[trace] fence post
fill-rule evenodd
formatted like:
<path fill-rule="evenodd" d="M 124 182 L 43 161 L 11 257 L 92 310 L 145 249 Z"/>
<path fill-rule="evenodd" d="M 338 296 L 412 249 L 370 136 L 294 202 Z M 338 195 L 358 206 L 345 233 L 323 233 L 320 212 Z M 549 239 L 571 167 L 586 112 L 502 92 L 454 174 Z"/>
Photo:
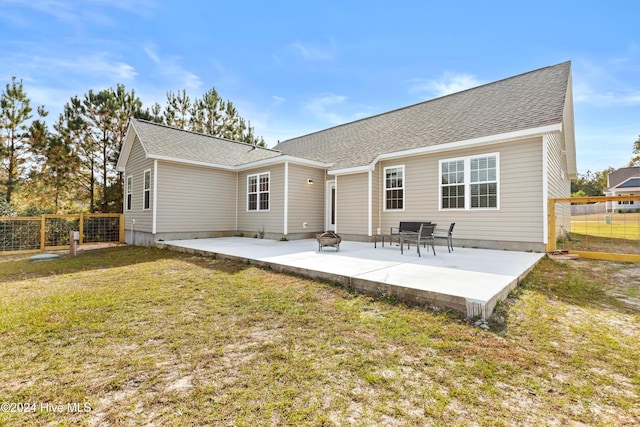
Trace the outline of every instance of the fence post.
<path fill-rule="evenodd" d="M 43 251 L 45 250 L 45 246 L 46 230 L 45 231 L 46 223 L 46 217 L 43 213 L 43 215 L 41 215 L 41 221 L 40 240 L 41 238 L 40 246 L 40 250 Z"/>
<path fill-rule="evenodd" d="M 119 243 L 124 243 L 125 239 L 125 229 L 124 218 L 124 214 L 120 214 L 119 219 Z"/>
<path fill-rule="evenodd" d="M 550 198 L 548 201 L 548 234 L 547 253 L 555 252 L 556 248 L 556 216 L 555 209 L 556 211 L 556 206 L 555 200 Z"/>
<path fill-rule="evenodd" d="M 84 214 L 82 213 L 80 214 L 79 225 L 79 240 L 78 245 L 83 245 L 84 233 Z"/>

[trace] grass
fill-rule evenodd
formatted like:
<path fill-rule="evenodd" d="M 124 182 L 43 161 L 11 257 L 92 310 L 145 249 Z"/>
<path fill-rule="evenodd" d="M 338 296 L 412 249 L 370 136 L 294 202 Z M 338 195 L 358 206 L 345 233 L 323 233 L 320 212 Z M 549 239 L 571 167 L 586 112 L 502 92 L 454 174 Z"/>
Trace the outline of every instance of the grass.
<path fill-rule="evenodd" d="M 499 309 L 492 331 L 485 331 L 450 313 L 406 306 L 357 294 L 323 283 L 275 273 L 245 264 L 146 248 L 124 247 L 86 252 L 77 257 L 30 264 L 24 256 L 0 257 L 0 402 L 36 404 L 29 412 L 0 412 L 0 425 L 217 425 L 221 426 L 280 425 L 398 425 L 640 425 L 640 331 L 637 293 L 640 271 L 636 265 L 586 261 L 559 264 L 545 258 Z"/>
<path fill-rule="evenodd" d="M 557 246 L 564 249 L 581 251 L 629 254 L 640 254 L 640 213 L 611 213 L 606 215 L 610 217 L 608 225 L 605 220 L 605 214 L 596 214 L 572 216 L 570 221 L 571 227 L 571 237 L 580 241 L 569 241 L 561 236 Z"/>

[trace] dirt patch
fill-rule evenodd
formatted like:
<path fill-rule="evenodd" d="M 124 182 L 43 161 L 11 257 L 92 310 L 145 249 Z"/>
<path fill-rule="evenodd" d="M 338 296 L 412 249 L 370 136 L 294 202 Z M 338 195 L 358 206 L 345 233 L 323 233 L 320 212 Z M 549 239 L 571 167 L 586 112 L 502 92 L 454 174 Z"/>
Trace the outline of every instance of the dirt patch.
<path fill-rule="evenodd" d="M 606 294 L 618 300 L 622 305 L 630 310 L 640 312 L 640 265 L 636 263 L 625 263 L 610 261 L 601 261 L 580 259 L 567 262 L 575 269 L 587 273 L 591 276 L 602 278 L 605 277 L 604 287 Z"/>

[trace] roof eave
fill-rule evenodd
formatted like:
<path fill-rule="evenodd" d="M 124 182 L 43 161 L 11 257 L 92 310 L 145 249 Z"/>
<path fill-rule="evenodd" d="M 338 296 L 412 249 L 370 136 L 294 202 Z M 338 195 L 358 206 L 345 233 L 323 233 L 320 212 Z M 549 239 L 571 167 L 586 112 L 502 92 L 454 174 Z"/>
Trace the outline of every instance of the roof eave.
<path fill-rule="evenodd" d="M 433 153 L 477 146 L 495 144 L 539 136 L 552 132 L 557 132 L 562 131 L 562 123 L 550 125 L 499 134 L 457 141 L 430 146 L 381 154 L 376 157 L 371 163 L 366 165 L 328 171 L 328 175 L 345 175 L 359 173 L 363 173 L 374 169 L 376 164 L 380 161 L 425 154 Z"/>
<path fill-rule="evenodd" d="M 282 155 L 251 162 L 236 166 L 237 171 L 245 170 L 282 163 L 286 162 L 296 164 L 323 169 L 327 169 L 334 165 L 334 163 L 319 162 L 317 161 L 306 159 L 289 155 Z"/>

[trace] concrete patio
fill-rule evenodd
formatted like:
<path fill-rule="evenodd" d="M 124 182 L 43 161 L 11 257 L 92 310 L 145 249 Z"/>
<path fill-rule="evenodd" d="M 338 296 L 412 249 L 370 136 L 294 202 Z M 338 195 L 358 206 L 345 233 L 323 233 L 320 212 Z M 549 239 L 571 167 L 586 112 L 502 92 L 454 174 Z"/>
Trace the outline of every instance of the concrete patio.
<path fill-rule="evenodd" d="M 379 245 L 374 249 L 373 243 L 342 241 L 339 252 L 332 248 L 325 248 L 319 253 L 317 242 L 312 239 L 288 241 L 233 237 L 223 238 L 183 240 L 159 242 L 157 246 L 188 253 L 194 253 L 221 258 L 235 259 L 270 268 L 276 271 L 299 274 L 306 277 L 330 280 L 366 293 L 391 296 L 408 303 L 431 305 L 457 310 L 469 317 L 489 318 L 497 302 L 505 298 L 508 294 L 545 254 L 537 253 L 461 248 L 456 247 L 453 253 L 447 253 L 446 246 L 436 246 L 437 256 L 425 249 L 419 258 L 414 246 L 400 254 L 400 248 L 394 244 Z"/>

